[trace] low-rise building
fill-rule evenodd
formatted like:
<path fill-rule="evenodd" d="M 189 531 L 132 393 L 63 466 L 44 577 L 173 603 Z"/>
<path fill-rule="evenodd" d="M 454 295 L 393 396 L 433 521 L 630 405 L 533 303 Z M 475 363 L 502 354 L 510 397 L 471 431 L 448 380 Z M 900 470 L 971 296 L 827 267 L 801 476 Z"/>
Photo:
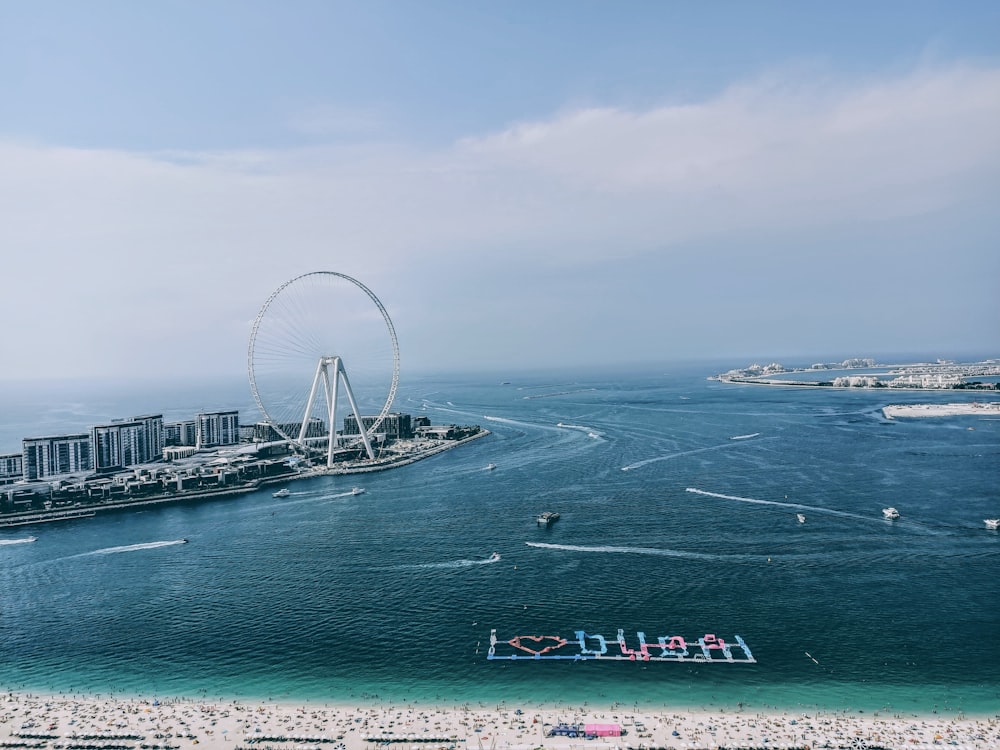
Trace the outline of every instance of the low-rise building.
<path fill-rule="evenodd" d="M 12 482 L 18 481 L 23 478 L 23 454 L 19 453 L 8 454 L 0 455 L 0 484 L 8 484 Z"/>

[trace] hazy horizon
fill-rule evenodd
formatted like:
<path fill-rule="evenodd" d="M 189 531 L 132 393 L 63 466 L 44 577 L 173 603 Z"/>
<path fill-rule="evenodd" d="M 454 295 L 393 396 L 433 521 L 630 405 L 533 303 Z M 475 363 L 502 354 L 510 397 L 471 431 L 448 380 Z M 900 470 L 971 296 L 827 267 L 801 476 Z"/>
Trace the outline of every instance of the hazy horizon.
<path fill-rule="evenodd" d="M 314 271 L 335 271 L 364 282 L 385 305 L 398 334 L 403 372 L 504 370 L 671 360 L 824 358 L 827 354 L 1000 351 L 996 196 L 1000 188 L 1000 6 L 987 2 L 704 3 L 574 2 L 475 4 L 438 0 L 420 3 L 303 1 L 290 7 L 259 0 L 156 4 L 14 0 L 0 5 L 0 198 L 2 202 L 4 379 L 30 380 L 64 372 L 76 377 L 225 376 L 243 370 L 252 323 L 269 295 L 290 278 Z"/>

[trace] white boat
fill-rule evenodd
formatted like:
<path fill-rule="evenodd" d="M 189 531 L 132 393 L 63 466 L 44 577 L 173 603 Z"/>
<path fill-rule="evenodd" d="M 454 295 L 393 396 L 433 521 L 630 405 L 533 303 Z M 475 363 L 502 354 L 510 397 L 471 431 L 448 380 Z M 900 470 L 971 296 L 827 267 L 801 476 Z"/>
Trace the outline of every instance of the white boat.
<path fill-rule="evenodd" d="M 502 558 L 498 552 L 494 551 L 488 559 L 490 561 L 498 561 Z"/>
<path fill-rule="evenodd" d="M 282 498 L 290 496 L 291 492 L 287 488 L 283 488 L 273 493 L 273 497 L 278 498 Z"/>
<path fill-rule="evenodd" d="M 996 529 L 1000 528 L 1000 519 L 984 519 L 984 523 L 988 529 Z"/>
<path fill-rule="evenodd" d="M 805 515 L 798 512 L 797 517 L 799 523 L 805 523 L 806 519 Z"/>
<path fill-rule="evenodd" d="M 352 496 L 353 495 L 359 495 L 364 493 L 366 489 L 359 487 L 353 487 L 351 491 Z"/>
<path fill-rule="evenodd" d="M 493 463 L 489 463 L 485 468 L 487 469 L 485 470 L 493 470 L 498 467 Z"/>
<path fill-rule="evenodd" d="M 548 525 L 558 520 L 560 516 L 559 512 L 545 511 L 537 516 L 537 523 L 540 525 Z"/>
<path fill-rule="evenodd" d="M 892 507 L 887 507 L 882 510 L 883 515 L 885 519 L 890 520 L 894 520 L 899 518 L 900 514 L 896 508 Z"/>

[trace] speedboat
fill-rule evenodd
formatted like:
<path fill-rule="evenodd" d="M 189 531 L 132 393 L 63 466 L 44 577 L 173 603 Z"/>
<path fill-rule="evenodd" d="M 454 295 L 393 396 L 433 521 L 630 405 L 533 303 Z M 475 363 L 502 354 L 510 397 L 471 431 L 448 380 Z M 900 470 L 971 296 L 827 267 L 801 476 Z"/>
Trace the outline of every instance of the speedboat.
<path fill-rule="evenodd" d="M 548 525 L 558 520 L 560 516 L 559 512 L 545 511 L 537 516 L 537 523 L 540 525 Z"/>
<path fill-rule="evenodd" d="M 290 496 L 291 493 L 289 489 L 283 488 L 273 493 L 273 497 L 278 498 L 282 498 Z"/>
<path fill-rule="evenodd" d="M 366 489 L 359 487 L 353 487 L 351 491 L 352 496 L 353 495 L 359 495 L 364 493 Z"/>
<path fill-rule="evenodd" d="M 806 519 L 805 515 L 798 512 L 797 517 L 799 523 L 805 523 Z"/>
<path fill-rule="evenodd" d="M 887 507 L 882 510 L 883 515 L 885 519 L 890 520 L 895 520 L 900 518 L 900 514 L 896 508 L 892 507 Z"/>
<path fill-rule="evenodd" d="M 498 561 L 502 558 L 498 552 L 494 551 L 488 559 L 490 561 Z"/>
<path fill-rule="evenodd" d="M 498 467 L 493 463 L 489 463 L 485 468 L 487 469 L 485 470 L 493 470 Z"/>
<path fill-rule="evenodd" d="M 996 530 L 996 529 L 1000 528 L 1000 519 L 984 519 L 984 522 L 987 528 Z"/>

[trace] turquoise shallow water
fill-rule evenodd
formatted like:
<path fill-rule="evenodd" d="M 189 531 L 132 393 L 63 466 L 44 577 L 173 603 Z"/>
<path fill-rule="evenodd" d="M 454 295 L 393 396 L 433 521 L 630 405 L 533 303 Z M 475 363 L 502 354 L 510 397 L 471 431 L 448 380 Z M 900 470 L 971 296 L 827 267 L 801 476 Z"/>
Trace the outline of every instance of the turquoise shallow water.
<path fill-rule="evenodd" d="M 706 379 L 712 368 L 668 367 L 649 372 L 422 379 L 405 384 L 396 407 L 441 423 L 482 424 L 492 436 L 408 467 L 373 475 L 308 480 L 291 485 L 292 497 L 277 500 L 266 490 L 244 498 L 140 511 L 0 533 L 0 543 L 35 534 L 35 544 L 0 544 L 0 687 L 31 690 L 336 701 L 348 700 L 733 706 L 991 713 L 1000 705 L 1000 535 L 986 530 L 981 519 L 999 515 L 1000 422 L 971 417 L 889 422 L 879 412 L 887 402 L 956 400 L 953 395 L 728 386 Z M 501 636 L 587 633 L 664 635 L 744 637 L 758 664 L 486 661 L 490 628 Z M 194 387 L 167 394 L 119 393 L 117 399 L 68 393 L 62 422 L 143 412 L 205 406 Z M 533 517 L 544 509 L 563 515 L 551 528 L 537 528 Z M 902 519 L 886 523 L 880 510 L 889 504 L 901 509 Z M 239 393 L 219 407 L 241 406 L 250 399 Z M 8 426 L 30 419 L 11 410 Z"/>

